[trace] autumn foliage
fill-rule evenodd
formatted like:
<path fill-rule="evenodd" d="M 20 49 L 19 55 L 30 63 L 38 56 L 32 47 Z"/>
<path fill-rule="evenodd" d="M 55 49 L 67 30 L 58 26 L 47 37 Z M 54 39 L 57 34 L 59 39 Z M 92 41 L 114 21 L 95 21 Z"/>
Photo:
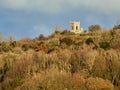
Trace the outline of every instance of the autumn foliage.
<path fill-rule="evenodd" d="M 42 35 L 34 39 L 22 39 L 18 41 L 1 41 L 0 46 L 0 90 L 120 90 L 120 35 L 120 30 L 115 28 L 109 31 L 105 30 L 98 30 L 94 32 L 84 32 L 80 34 L 72 34 L 66 30 L 52 33 L 50 36 L 46 37 Z"/>

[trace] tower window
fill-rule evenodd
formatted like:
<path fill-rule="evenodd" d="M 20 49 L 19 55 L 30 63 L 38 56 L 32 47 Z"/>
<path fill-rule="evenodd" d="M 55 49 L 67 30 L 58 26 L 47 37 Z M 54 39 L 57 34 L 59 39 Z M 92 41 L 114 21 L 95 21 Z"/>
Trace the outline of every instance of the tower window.
<path fill-rule="evenodd" d="M 76 26 L 76 30 L 78 30 L 78 26 Z"/>

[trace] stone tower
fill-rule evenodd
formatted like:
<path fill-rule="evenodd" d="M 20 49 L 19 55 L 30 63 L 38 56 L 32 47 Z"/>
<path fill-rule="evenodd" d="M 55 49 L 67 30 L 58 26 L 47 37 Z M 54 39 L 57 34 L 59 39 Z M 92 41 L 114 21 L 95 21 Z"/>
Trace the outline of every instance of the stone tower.
<path fill-rule="evenodd" d="M 70 22 L 70 32 L 72 32 L 76 34 L 80 34 L 82 31 L 80 27 L 80 22 L 77 22 L 74 21 Z"/>

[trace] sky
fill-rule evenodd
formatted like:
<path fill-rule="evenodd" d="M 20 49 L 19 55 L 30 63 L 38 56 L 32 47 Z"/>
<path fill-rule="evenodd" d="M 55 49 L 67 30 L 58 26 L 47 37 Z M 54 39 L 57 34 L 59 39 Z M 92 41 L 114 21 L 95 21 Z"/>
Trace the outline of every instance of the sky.
<path fill-rule="evenodd" d="M 0 32 L 4 34 L 6 36 L 10 36 L 8 35 L 13 34 L 15 35 L 17 39 L 24 38 L 33 38 L 37 37 L 41 34 L 43 34 L 46 36 L 50 35 L 54 30 L 55 25 L 59 25 L 61 29 L 65 29 L 69 30 L 69 25 L 70 21 L 80 21 L 81 23 L 81 27 L 85 30 L 87 30 L 90 25 L 97 24 L 101 25 L 102 28 L 109 29 L 113 27 L 118 20 L 120 20 L 120 0 L 0 0 Z"/>

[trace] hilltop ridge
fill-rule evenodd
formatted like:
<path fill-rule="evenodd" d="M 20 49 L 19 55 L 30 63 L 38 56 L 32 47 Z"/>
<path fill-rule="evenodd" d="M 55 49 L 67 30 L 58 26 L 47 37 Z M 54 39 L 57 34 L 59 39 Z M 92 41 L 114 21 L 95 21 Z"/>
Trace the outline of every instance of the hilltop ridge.
<path fill-rule="evenodd" d="M 102 30 L 101 28 L 97 29 L 93 26 L 91 26 L 90 31 L 85 31 L 79 34 L 77 34 L 70 32 L 66 30 L 61 31 L 61 30 L 54 31 L 52 34 L 47 37 L 41 34 L 37 37 L 33 39 L 22 39 L 18 41 L 15 41 L 11 39 L 6 42 L 2 42 L 1 40 L 0 49 L 0 90 L 87 90 L 119 90 L 120 88 L 120 39 L 120 30 L 117 26 L 110 30 Z"/>

